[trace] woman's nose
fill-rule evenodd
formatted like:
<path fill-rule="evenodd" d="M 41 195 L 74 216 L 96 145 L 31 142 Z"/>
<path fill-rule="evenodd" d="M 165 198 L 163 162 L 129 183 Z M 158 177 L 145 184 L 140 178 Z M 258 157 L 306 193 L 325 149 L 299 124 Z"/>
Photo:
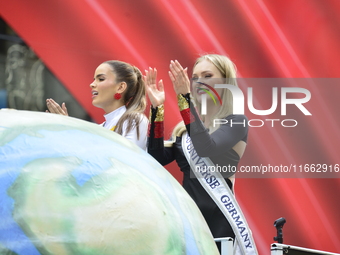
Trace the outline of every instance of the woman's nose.
<path fill-rule="evenodd" d="M 191 80 L 193 84 L 198 83 L 200 80 L 200 78 L 195 78 L 197 77 L 191 79 Z"/>

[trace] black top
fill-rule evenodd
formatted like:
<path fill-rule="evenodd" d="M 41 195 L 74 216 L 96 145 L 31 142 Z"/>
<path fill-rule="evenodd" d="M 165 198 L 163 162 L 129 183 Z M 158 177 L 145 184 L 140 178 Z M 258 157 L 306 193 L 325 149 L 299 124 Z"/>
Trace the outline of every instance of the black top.
<path fill-rule="evenodd" d="M 154 121 L 157 113 L 157 109 L 152 109 L 152 113 L 150 127 L 150 136 L 148 142 L 148 151 L 158 162 L 164 166 L 175 160 L 184 175 L 183 180 L 183 187 L 196 203 L 203 215 L 214 237 L 235 237 L 231 227 L 225 217 L 217 206 L 195 177 L 184 155 L 181 143 L 182 137 L 177 137 L 172 147 L 164 147 L 164 138 L 154 138 Z M 220 126 L 216 131 L 211 134 L 208 131 L 203 125 L 198 116 L 194 107 L 190 107 L 190 111 L 195 117 L 196 121 L 186 126 L 187 131 L 191 138 L 198 155 L 202 157 L 209 157 L 215 165 L 228 166 L 228 165 L 237 167 L 240 158 L 232 148 L 237 143 L 241 140 L 247 142 L 248 127 L 247 122 L 247 118 L 243 115 L 230 115 L 225 118 L 228 122 Z M 225 179 L 231 190 L 233 185 L 229 179 Z"/>

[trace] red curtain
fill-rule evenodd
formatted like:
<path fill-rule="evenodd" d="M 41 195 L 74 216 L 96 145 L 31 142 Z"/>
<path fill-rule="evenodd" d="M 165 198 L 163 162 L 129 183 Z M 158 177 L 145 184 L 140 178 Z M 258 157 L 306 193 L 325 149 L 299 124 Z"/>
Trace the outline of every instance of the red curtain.
<path fill-rule="evenodd" d="M 167 97 L 166 106 L 166 134 L 170 134 L 173 126 L 180 120 L 179 112 L 169 110 L 177 108 L 174 92 L 167 73 L 170 61 L 176 59 L 191 70 L 195 58 L 202 53 L 227 54 L 236 64 L 240 78 L 325 78 L 320 80 L 310 79 L 313 84 L 306 87 L 310 92 L 312 97 L 306 106 L 313 116 L 305 116 L 297 109 L 292 115 L 300 121 L 297 127 L 285 128 L 280 125 L 250 128 L 248 146 L 240 166 L 262 165 L 289 165 L 326 164 L 328 168 L 340 163 L 338 155 L 340 138 L 339 132 L 340 120 L 337 113 L 339 104 L 336 98 L 340 91 L 337 78 L 340 70 L 339 60 L 340 56 L 340 1 L 336 0 L 251 0 L 218 1 L 196 0 L 146 0 L 142 1 L 128 0 L 121 1 L 103 0 L 12 0 L 0 5 L 0 15 L 35 52 L 97 122 L 101 122 L 103 113 L 91 105 L 90 85 L 96 67 L 105 60 L 116 59 L 131 63 L 143 70 L 150 66 L 158 69 L 159 75 L 165 82 Z M 281 217 L 285 217 L 287 222 L 283 229 L 285 243 L 298 246 L 340 253 L 340 220 L 338 216 L 340 209 L 340 172 L 329 178 L 298 178 L 294 175 L 286 178 L 238 178 L 236 182 L 236 194 L 252 229 L 260 254 L 268 254 L 276 232 L 272 222 Z M 263 88 L 254 91 L 254 106 L 269 108 L 271 103 L 270 93 Z M 181 174 L 174 163 L 167 168 L 181 181 Z M 263 119 L 253 115 L 247 111 L 248 118 Z M 241 89 L 246 92 L 246 85 Z"/>

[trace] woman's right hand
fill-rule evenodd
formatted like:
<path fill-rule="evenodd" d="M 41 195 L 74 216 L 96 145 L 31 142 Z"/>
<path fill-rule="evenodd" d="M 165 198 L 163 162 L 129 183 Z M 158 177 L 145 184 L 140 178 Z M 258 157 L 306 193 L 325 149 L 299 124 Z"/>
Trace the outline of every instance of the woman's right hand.
<path fill-rule="evenodd" d="M 61 106 L 52 99 L 46 99 L 46 102 L 48 110 L 45 112 L 48 112 L 63 115 L 68 116 L 67 108 L 66 107 L 65 103 L 61 104 L 63 105 Z"/>
<path fill-rule="evenodd" d="M 154 68 L 153 70 L 150 66 L 149 71 L 145 70 L 146 75 L 142 78 L 144 78 L 145 88 L 151 103 L 154 108 L 155 108 L 163 104 L 165 100 L 165 94 L 164 89 L 163 82 L 161 79 L 158 83 L 158 88 L 156 83 L 157 77 L 157 70 Z"/>

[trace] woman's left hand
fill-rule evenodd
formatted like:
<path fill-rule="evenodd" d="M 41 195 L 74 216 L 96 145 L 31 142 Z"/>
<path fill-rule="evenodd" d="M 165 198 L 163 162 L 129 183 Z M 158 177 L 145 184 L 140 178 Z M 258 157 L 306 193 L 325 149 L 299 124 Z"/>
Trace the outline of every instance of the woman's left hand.
<path fill-rule="evenodd" d="M 181 94 L 186 95 L 184 94 L 190 93 L 190 81 L 187 74 L 187 68 L 183 69 L 181 65 L 177 60 L 173 61 L 171 59 L 169 75 L 171 80 L 173 84 L 174 89 L 177 95 Z"/>
<path fill-rule="evenodd" d="M 52 99 L 50 98 L 51 99 L 46 99 L 46 102 L 48 110 L 45 112 L 48 112 L 62 115 L 67 116 L 68 116 L 68 112 L 65 103 L 61 104 L 63 105 L 61 106 Z"/>

